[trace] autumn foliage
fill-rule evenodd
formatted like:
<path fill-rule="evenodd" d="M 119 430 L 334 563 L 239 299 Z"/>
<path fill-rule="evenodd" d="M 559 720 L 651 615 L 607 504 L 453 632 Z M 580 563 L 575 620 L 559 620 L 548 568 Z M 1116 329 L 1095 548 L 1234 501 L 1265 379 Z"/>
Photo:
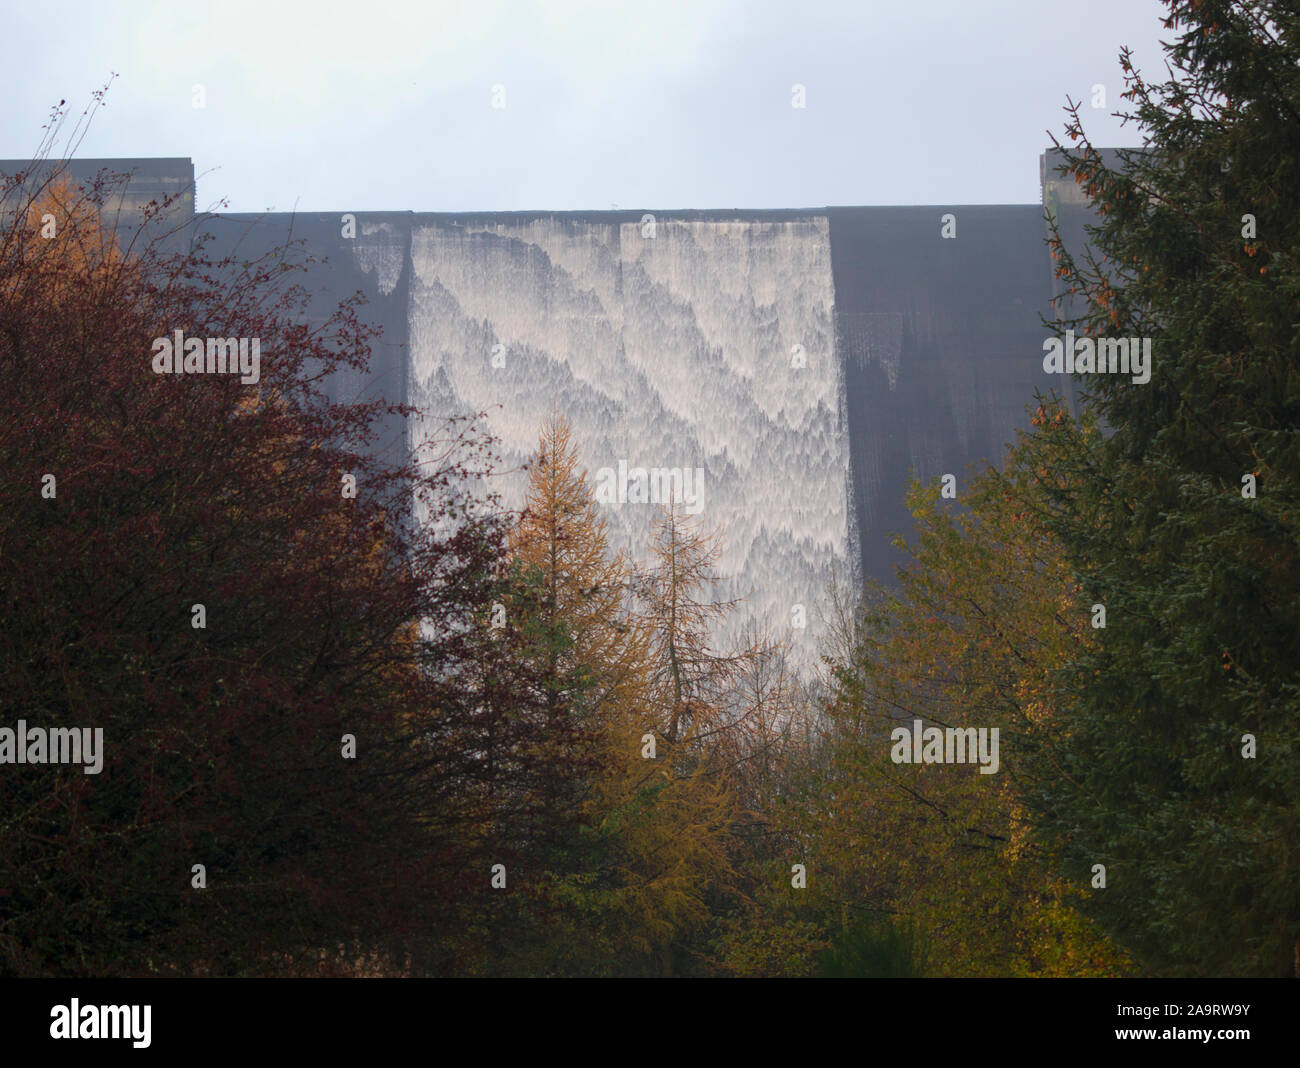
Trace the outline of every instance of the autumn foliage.
<path fill-rule="evenodd" d="M 10 412 L 0 429 L 0 600 L 0 684 L 7 725 L 102 727 L 106 767 L 95 777 L 76 766 L 6 766 L 0 820 L 0 969 L 19 974 L 257 973 L 306 967 L 340 945 L 405 961 L 427 930 L 445 925 L 470 845 L 461 785 L 480 773 L 460 712 L 472 647 L 460 626 L 483 601 L 501 558 L 503 524 L 486 509 L 472 510 L 457 488 L 478 457 L 466 435 L 436 468 L 385 468 L 363 444 L 383 404 L 329 404 L 318 381 L 333 366 L 364 364 L 370 335 L 349 304 L 317 330 L 301 326 L 289 257 L 235 265 L 150 240 L 126 253 L 100 223 L 104 194 L 30 176 L 8 192 L 28 197 L 0 236 L 0 366 Z M 150 367 L 151 341 L 178 328 L 193 336 L 261 338 L 261 381 L 252 387 L 229 375 L 156 375 Z M 425 493 L 452 523 L 438 538 L 404 521 L 413 492 Z M 206 889 L 195 888 L 194 865 L 206 871 Z M 343 492 L 345 474 L 360 488 L 354 497 Z"/>

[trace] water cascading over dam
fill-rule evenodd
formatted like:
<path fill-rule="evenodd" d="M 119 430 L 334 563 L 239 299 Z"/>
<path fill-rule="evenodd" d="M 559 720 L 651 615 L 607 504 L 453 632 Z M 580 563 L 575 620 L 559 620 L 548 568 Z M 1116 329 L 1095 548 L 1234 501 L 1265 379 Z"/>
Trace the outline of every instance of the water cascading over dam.
<path fill-rule="evenodd" d="M 831 573 L 848 578 L 858 558 L 850 533 L 848 437 L 843 378 L 834 349 L 834 299 L 828 226 L 825 216 L 768 221 L 689 219 L 605 223 L 553 216 L 516 220 L 415 223 L 411 235 L 408 400 L 430 415 L 486 411 L 506 469 L 516 471 L 537 448 L 539 430 L 553 409 L 570 419 L 578 452 L 594 491 L 601 476 L 612 486 L 624 469 L 702 471 L 702 486 L 683 481 L 693 494 L 682 502 L 700 531 L 719 535 L 717 600 L 743 600 L 717 638 L 737 642 L 750 623 L 787 643 L 795 665 L 814 664 L 821 622 L 817 610 Z M 612 548 L 647 563 L 660 501 L 603 503 Z M 526 475 L 503 475 L 497 488 L 507 508 L 523 507 Z"/>

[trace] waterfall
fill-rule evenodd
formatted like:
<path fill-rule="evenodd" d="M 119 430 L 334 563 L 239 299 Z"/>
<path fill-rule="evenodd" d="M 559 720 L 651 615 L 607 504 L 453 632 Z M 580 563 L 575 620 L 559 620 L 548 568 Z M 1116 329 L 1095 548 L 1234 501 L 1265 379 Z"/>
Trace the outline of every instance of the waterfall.
<path fill-rule="evenodd" d="M 843 375 L 835 349 L 834 294 L 827 218 L 785 216 L 781 219 L 600 221 L 552 216 L 457 220 L 416 216 L 411 234 L 408 399 L 433 421 L 450 412 L 486 411 L 506 469 L 517 469 L 535 450 L 541 425 L 555 405 L 572 421 L 574 441 L 593 487 L 600 469 L 639 468 L 703 469 L 704 494 L 696 529 L 720 535 L 718 599 L 745 599 L 715 637 L 722 649 L 753 619 L 773 638 L 787 640 L 793 665 L 805 670 L 816 664 L 822 630 L 820 615 L 830 575 L 854 576 L 858 553 L 850 535 L 848 438 Z M 631 502 L 604 505 L 611 546 L 645 563 L 658 506 Z M 494 481 L 506 507 L 522 507 L 526 476 L 514 472 Z"/>

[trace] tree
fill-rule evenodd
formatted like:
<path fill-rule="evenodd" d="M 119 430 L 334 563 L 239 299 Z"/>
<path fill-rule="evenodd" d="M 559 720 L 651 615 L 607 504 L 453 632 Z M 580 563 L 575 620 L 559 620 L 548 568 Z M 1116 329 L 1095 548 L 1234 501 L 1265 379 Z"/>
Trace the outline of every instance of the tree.
<path fill-rule="evenodd" d="M 500 970 L 533 974 L 673 974 L 684 966 L 683 950 L 710 918 L 710 896 L 728 875 L 727 833 L 732 811 L 727 781 L 668 729 L 672 705 L 658 687 L 656 617 L 635 610 L 635 594 L 655 585 L 655 579 L 636 579 L 625 555 L 609 551 L 605 523 L 573 446 L 568 422 L 556 413 L 543 428 L 530 476 L 525 509 L 510 539 L 512 558 L 500 639 L 509 659 L 529 667 L 532 695 L 512 713 L 542 725 L 529 749 L 515 761 L 554 770 L 523 810 L 535 814 L 534 821 L 517 821 L 509 835 L 521 875 L 521 894 L 498 910 L 493 937 Z M 694 581 L 681 578 L 681 597 L 688 598 Z"/>
<path fill-rule="evenodd" d="M 79 764 L 0 766 L 0 972 L 37 975 L 278 973 L 318 969 L 325 958 L 376 957 L 403 968 L 408 952 L 437 958 L 439 937 L 457 922 L 451 889 L 467 872 L 464 826 L 478 817 L 459 797 L 479 770 L 465 694 L 473 665 L 467 625 L 492 590 L 505 536 L 501 520 L 460 491 L 486 443 L 450 423 L 442 459 L 425 467 L 384 465 L 367 447 L 374 419 L 399 407 L 331 404 L 317 385 L 338 364 L 365 367 L 372 336 L 349 301 L 319 329 L 303 326 L 293 247 L 249 263 L 209 259 L 201 241 L 176 253 L 161 237 L 170 204 L 152 205 L 138 231 L 118 244 L 100 220 L 115 186 L 106 178 L 79 192 L 57 182 L 59 167 L 38 163 L 3 189 L 12 212 L 0 233 L 0 368 L 9 414 L 0 426 L 0 606 L 0 691 L 6 695 L 6 728 L 103 728 L 103 771 L 87 775 Z M 259 338 L 262 365 L 256 383 L 228 373 L 155 374 L 156 338 Z M 436 532 L 405 521 L 416 493 L 445 521 Z M 44 215 L 56 215 L 56 236 L 41 235 Z"/>
<path fill-rule="evenodd" d="M 653 645 L 651 684 L 664 714 L 659 730 L 670 744 L 689 735 L 696 744 L 708 738 L 716 744 L 726 725 L 723 701 L 744 656 L 722 656 L 710 648 L 711 626 L 724 617 L 733 604 L 702 600 L 717 577 L 713 569 L 718 553 L 716 542 L 691 528 L 690 517 L 680 513 L 677 503 L 671 500 L 661 514 L 652 549 L 655 567 L 640 579 L 638 591 Z"/>
<path fill-rule="evenodd" d="M 493 790 L 512 798 L 499 823 L 495 849 L 516 876 L 517 893 L 491 901 L 480 967 L 509 973 L 550 974 L 579 972 L 609 949 L 585 891 L 597 877 L 591 837 L 598 778 L 609 770 L 613 740 L 640 705 L 645 637 L 624 609 L 630 575 L 625 557 L 608 553 L 605 523 L 578 463 L 568 422 L 557 412 L 542 429 L 538 451 L 530 464 L 525 508 L 508 535 L 509 565 L 497 593 L 498 625 L 487 640 L 494 677 L 514 676 L 520 683 L 506 688 L 499 714 L 515 728 L 513 739 L 491 748 Z"/>
<path fill-rule="evenodd" d="M 1093 337 L 1151 339 L 1151 377 L 1097 373 L 1088 381 L 1083 402 L 1112 430 L 1108 437 L 1088 441 L 1052 472 L 1055 511 L 1051 523 L 1091 601 L 1105 605 L 1107 627 L 1074 656 L 1059 693 L 1070 719 L 1061 740 L 1061 775 L 1035 798 L 1037 817 L 1063 856 L 1067 878 L 1081 883 L 1097 863 L 1107 868 L 1106 890 L 1088 896 L 1088 909 L 1154 973 L 1178 975 L 1285 975 L 1300 969 L 1300 843 L 1296 804 L 1300 794 L 1300 462 L 1300 338 L 1296 317 L 1300 236 L 1300 17 L 1292 4 L 1263 0 L 1171 0 L 1165 26 L 1181 33 L 1167 48 L 1170 78 L 1148 84 L 1124 49 L 1119 58 L 1145 147 L 1110 167 L 1083 132 L 1076 105 L 1071 107 L 1062 170 L 1082 185 L 1099 220 L 1087 230 L 1096 253 L 1065 248 L 1055 219 L 1053 253 L 1074 315 L 1061 322 Z"/>
<path fill-rule="evenodd" d="M 653 543 L 651 564 L 637 582 L 642 616 L 651 636 L 650 698 L 665 765 L 661 787 L 675 797 L 683 828 L 663 823 L 664 842 L 655 852 L 681 858 L 681 867 L 692 872 L 685 911 L 674 938 L 662 949 L 665 973 L 700 965 L 743 973 L 768 971 L 766 953 L 787 951 L 784 945 L 754 945 L 751 937 L 765 938 L 771 925 L 754 925 L 768 899 L 774 870 L 780 871 L 786 844 L 771 826 L 785 776 L 796 758 L 801 715 L 783 651 L 750 626 L 734 649 L 724 651 L 714 647 L 714 628 L 736 605 L 711 597 L 719 548 L 717 535 L 703 534 L 672 500 L 660 516 Z M 711 920 L 707 937 L 700 939 L 706 917 Z M 688 841 L 694 845 L 693 856 L 684 847 Z"/>
<path fill-rule="evenodd" d="M 838 663 L 824 742 L 825 762 L 814 766 L 784 821 L 802 833 L 809 880 L 807 912 L 819 916 L 832 946 L 829 961 L 859 961 L 861 968 L 907 967 L 914 935 L 929 945 L 929 968 L 948 975 L 1097 975 L 1124 970 L 1124 961 L 1077 912 L 1081 889 L 1053 875 L 1053 858 L 1035 842 L 1024 796 L 1050 771 L 1065 715 L 1052 699 L 1052 673 L 1089 634 L 1089 618 L 1058 545 L 1045 533 L 1039 476 L 1053 461 L 1042 441 L 1023 437 L 1002 468 L 974 475 L 960 511 L 940 497 L 937 486 L 913 485 L 908 502 L 917 534 L 912 544 L 895 539 L 911 559 L 898 571 L 899 587 L 869 586 L 851 658 Z M 927 728 L 963 731 L 963 750 L 938 763 L 913 763 L 911 737 L 917 719 Z M 992 731 L 997 730 L 997 760 L 976 768 L 975 738 L 987 731 L 980 759 L 991 754 Z M 1064 423 L 1062 409 L 1044 403 L 1033 422 Z M 908 738 L 900 761 L 896 729 Z"/>

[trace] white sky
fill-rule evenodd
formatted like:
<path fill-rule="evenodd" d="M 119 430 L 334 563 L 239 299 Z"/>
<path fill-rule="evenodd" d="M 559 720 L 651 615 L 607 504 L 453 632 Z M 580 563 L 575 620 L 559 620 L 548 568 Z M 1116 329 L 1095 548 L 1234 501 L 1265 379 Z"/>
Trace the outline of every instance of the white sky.
<path fill-rule="evenodd" d="M 197 207 L 210 208 L 226 197 L 231 211 L 622 209 L 821 207 L 826 205 L 1038 203 L 1037 159 L 1051 129 L 1061 136 L 1066 94 L 1084 102 L 1085 127 L 1098 145 L 1135 145 L 1140 135 L 1109 115 L 1122 104 L 1118 48 L 1127 43 L 1149 76 L 1163 75 L 1163 5 L 1154 0 L 786 0 L 596 3 L 577 0 L 424 0 L 354 3 L 221 0 L 46 0 L 10 6 L 0 17 L 6 60 L 0 68 L 0 158 L 31 158 L 51 105 L 65 97 L 76 115 L 113 70 L 119 74 L 78 155 L 87 157 L 189 156 L 199 175 Z M 1089 107 L 1094 83 L 1106 85 L 1106 109 Z M 806 85 L 806 108 L 791 107 L 793 84 Z M 490 106 L 495 84 L 506 87 L 506 108 Z M 205 87 L 206 108 L 193 108 L 194 84 Z"/>

